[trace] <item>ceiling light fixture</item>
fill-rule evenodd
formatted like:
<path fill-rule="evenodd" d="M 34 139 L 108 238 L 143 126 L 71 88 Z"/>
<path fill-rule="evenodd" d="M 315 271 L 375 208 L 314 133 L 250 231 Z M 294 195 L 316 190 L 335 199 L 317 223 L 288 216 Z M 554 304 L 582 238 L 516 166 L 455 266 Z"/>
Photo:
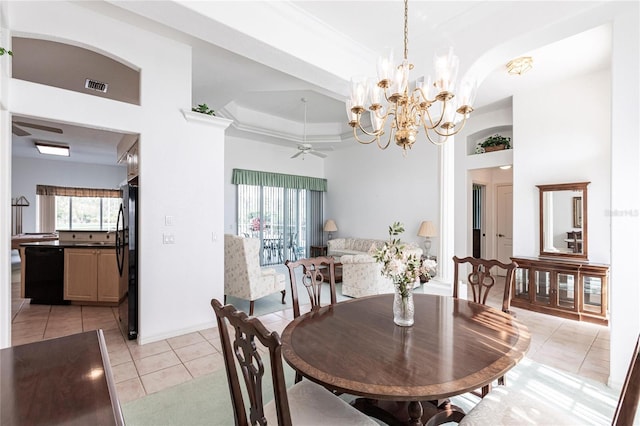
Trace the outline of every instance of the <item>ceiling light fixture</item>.
<path fill-rule="evenodd" d="M 507 170 L 511 169 L 512 165 L 503 165 L 498 167 L 503 170 Z"/>
<path fill-rule="evenodd" d="M 528 71 L 532 68 L 533 58 L 527 56 L 525 57 L 521 57 L 514 59 L 507 63 L 506 67 L 507 71 L 510 75 L 521 75 Z"/>
<path fill-rule="evenodd" d="M 458 133 L 464 126 L 469 115 L 473 111 L 472 104 L 476 89 L 476 81 L 470 79 L 462 82 L 460 86 L 460 95 L 457 99 L 454 93 L 459 61 L 450 48 L 435 57 L 435 80 L 419 78 L 411 91 L 409 85 L 409 72 L 414 66 L 408 60 L 408 0 L 404 0 L 404 58 L 401 64 L 395 67 L 392 53 L 387 57 L 378 59 L 378 82 L 362 77 L 351 78 L 351 97 L 346 101 L 349 124 L 353 127 L 355 139 L 364 145 L 376 141 L 379 149 L 387 149 L 393 137 L 397 145 L 403 148 L 403 154 L 414 145 L 420 127 L 424 128 L 427 139 L 435 145 L 442 145 L 449 137 Z M 372 130 L 366 130 L 361 123 L 362 114 L 366 111 L 364 104 L 368 95 Z M 386 122 L 390 119 L 389 137 L 385 145 L 379 140 L 385 132 Z M 358 135 L 358 130 L 373 138 L 363 141 Z M 386 108 L 381 104 L 383 95 L 387 102 Z"/>
<path fill-rule="evenodd" d="M 70 150 L 68 145 L 61 145 L 43 142 L 37 141 L 35 143 L 36 147 L 41 154 L 49 155 L 64 156 L 70 157 Z"/>

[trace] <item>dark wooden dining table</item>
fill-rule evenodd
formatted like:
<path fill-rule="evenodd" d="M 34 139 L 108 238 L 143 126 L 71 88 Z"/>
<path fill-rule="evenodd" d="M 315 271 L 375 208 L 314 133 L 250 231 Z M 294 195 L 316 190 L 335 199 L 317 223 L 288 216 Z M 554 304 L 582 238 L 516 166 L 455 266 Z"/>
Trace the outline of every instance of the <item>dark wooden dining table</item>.
<path fill-rule="evenodd" d="M 414 294 L 415 308 L 415 324 L 409 328 L 394 325 L 392 308 L 393 294 L 384 294 L 355 299 L 323 307 L 294 319 L 284 330 L 282 336 L 282 353 L 286 362 L 303 376 L 332 390 L 362 397 L 355 400 L 354 407 L 389 424 L 438 424 L 459 418 L 464 414 L 461 409 L 450 404 L 448 398 L 478 389 L 501 377 L 521 359 L 529 348 L 530 336 L 527 328 L 516 319 L 494 308 L 469 301 L 445 296 Z"/>
<path fill-rule="evenodd" d="M 105 340 L 102 330 L 94 330 L 81 333 L 0 349 L 0 424 L 20 426 L 24 425 L 105 426 L 122 426 L 124 422 L 110 366 Z"/>

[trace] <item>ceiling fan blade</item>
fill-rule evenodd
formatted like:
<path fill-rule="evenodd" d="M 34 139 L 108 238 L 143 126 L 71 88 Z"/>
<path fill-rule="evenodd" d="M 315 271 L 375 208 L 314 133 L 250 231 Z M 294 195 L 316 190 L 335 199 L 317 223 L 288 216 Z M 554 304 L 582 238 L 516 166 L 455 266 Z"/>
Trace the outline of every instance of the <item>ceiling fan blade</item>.
<path fill-rule="evenodd" d="M 296 158 L 302 154 L 303 154 L 303 151 L 299 151 L 299 152 L 290 157 L 291 159 Z"/>
<path fill-rule="evenodd" d="M 328 156 L 325 154 L 321 153 L 314 150 L 310 150 L 312 151 L 307 152 L 313 155 L 317 156 L 321 158 L 325 158 Z"/>
<path fill-rule="evenodd" d="M 15 121 L 14 124 L 17 125 L 25 127 L 29 127 L 34 129 L 61 134 L 63 133 L 62 129 L 53 127 L 35 124 Z"/>
<path fill-rule="evenodd" d="M 28 132 L 16 126 L 17 125 L 12 124 L 12 133 L 16 135 L 17 136 L 29 136 L 32 135 Z"/>

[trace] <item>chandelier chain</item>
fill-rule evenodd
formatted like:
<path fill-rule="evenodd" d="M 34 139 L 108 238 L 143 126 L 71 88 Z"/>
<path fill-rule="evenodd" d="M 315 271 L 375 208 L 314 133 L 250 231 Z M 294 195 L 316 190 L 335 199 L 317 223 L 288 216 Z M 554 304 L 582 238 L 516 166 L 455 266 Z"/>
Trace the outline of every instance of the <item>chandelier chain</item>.
<path fill-rule="evenodd" d="M 408 0 L 405 0 L 404 3 L 405 3 L 404 20 L 404 59 L 408 61 Z"/>

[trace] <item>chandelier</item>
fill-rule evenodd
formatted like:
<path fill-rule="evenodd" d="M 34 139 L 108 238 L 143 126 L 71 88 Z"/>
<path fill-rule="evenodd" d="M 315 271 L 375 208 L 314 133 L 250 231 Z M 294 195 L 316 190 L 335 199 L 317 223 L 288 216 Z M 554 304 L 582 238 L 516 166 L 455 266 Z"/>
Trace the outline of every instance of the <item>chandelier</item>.
<path fill-rule="evenodd" d="M 378 81 L 361 77 L 351 78 L 351 94 L 346 103 L 349 125 L 353 128 L 355 140 L 363 144 L 369 144 L 376 141 L 379 148 L 384 150 L 389 146 L 392 139 L 403 149 L 403 154 L 414 145 L 421 126 L 428 140 L 435 145 L 441 145 L 463 128 L 469 115 L 473 110 L 471 105 L 475 96 L 476 84 L 470 80 L 461 82 L 458 98 L 454 93 L 459 61 L 451 47 L 441 54 L 435 56 L 435 79 L 428 78 L 426 84 L 423 77 L 419 78 L 411 90 L 409 82 L 409 72 L 414 66 L 408 60 L 408 0 L 404 0 L 404 57 L 401 64 L 394 68 L 393 53 L 378 60 Z M 361 120 L 366 109 L 364 105 L 368 97 L 371 128 L 367 131 Z M 387 127 L 391 128 L 386 142 L 380 141 Z M 382 105 L 383 96 L 387 103 L 386 107 Z M 358 131 L 364 134 L 360 138 Z M 367 136 L 372 138 L 363 140 Z"/>

